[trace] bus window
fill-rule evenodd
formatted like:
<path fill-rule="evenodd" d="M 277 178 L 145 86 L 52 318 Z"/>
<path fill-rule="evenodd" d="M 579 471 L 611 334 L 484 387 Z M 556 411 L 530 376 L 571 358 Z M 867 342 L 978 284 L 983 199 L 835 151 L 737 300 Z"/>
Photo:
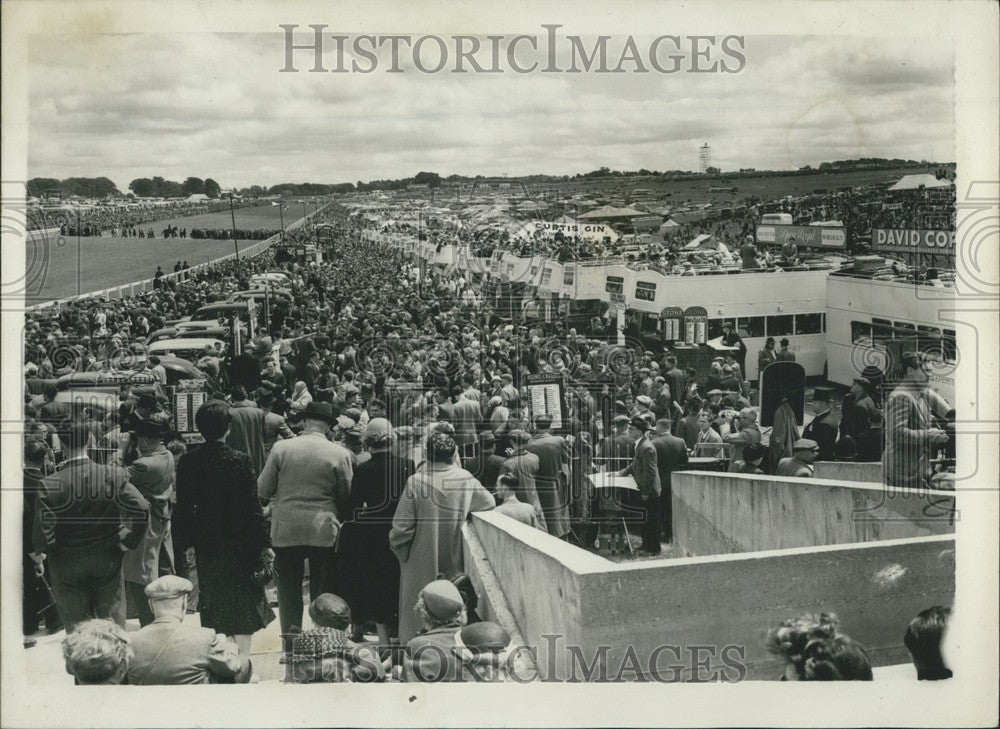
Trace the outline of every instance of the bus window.
<path fill-rule="evenodd" d="M 822 314 L 817 313 L 813 314 L 799 314 L 795 315 L 795 335 L 814 334 L 818 334 L 822 332 L 821 320 Z"/>
<path fill-rule="evenodd" d="M 826 316 L 825 312 L 821 314 L 821 326 L 822 332 L 826 333 Z"/>
<path fill-rule="evenodd" d="M 940 328 L 923 325 L 917 325 L 916 329 L 918 333 L 917 346 L 920 351 L 927 351 L 938 348 L 941 337 L 941 332 Z"/>
<path fill-rule="evenodd" d="M 916 334 L 916 327 L 914 324 L 906 322 L 894 322 L 894 338 L 913 338 Z"/>
<path fill-rule="evenodd" d="M 870 323 L 865 322 L 851 321 L 851 340 L 854 345 L 864 340 L 865 343 L 871 343 L 872 333 L 872 327 Z"/>
<path fill-rule="evenodd" d="M 707 339 L 714 339 L 722 336 L 723 332 L 722 328 L 723 324 L 727 322 L 735 326 L 735 319 L 730 318 L 726 319 L 708 319 L 708 330 Z"/>
<path fill-rule="evenodd" d="M 956 335 L 955 330 L 947 329 L 943 330 L 942 346 L 945 362 L 955 363 L 957 360 Z"/>
<path fill-rule="evenodd" d="M 749 338 L 759 338 L 765 336 L 765 317 L 742 317 L 737 319 L 736 329 L 740 332 L 741 336 Z"/>
<path fill-rule="evenodd" d="M 767 336 L 778 337 L 791 335 L 793 332 L 793 323 L 794 319 L 793 315 L 779 315 L 767 317 L 766 325 L 767 329 Z"/>
<path fill-rule="evenodd" d="M 623 293 L 624 278 L 616 276 L 608 276 L 606 279 L 606 291 L 610 293 Z"/>
<path fill-rule="evenodd" d="M 575 275 L 575 271 L 571 270 L 565 270 L 564 273 L 563 285 L 568 286 L 572 286 L 574 282 Z"/>
<path fill-rule="evenodd" d="M 893 324 L 888 320 L 872 317 L 872 336 L 874 339 L 885 340 L 891 340 L 893 333 Z"/>

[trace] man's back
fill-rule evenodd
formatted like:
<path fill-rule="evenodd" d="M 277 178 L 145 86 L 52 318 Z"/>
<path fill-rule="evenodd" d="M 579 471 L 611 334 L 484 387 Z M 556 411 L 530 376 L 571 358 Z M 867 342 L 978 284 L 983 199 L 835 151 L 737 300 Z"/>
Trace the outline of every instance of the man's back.
<path fill-rule="evenodd" d="M 552 479 L 561 472 L 563 462 L 568 459 L 568 450 L 566 440 L 548 433 L 538 435 L 531 439 L 527 445 L 528 451 L 538 456 L 539 462 L 538 477 Z"/>
<path fill-rule="evenodd" d="M 264 441 L 265 413 L 261 409 L 251 405 L 235 405 L 229 409 L 232 419 L 230 432 L 226 439 L 227 445 L 249 455 L 254 465 L 255 472 L 259 473 L 263 467 L 265 459 Z"/>
<path fill-rule="evenodd" d="M 331 517 L 339 520 L 347 506 L 353 472 L 351 453 L 344 447 L 331 442 L 318 433 L 305 433 L 292 439 L 279 441 L 273 447 L 258 481 L 258 492 L 261 498 L 275 498 L 272 516 L 272 546 L 333 546 L 337 530 L 328 523 Z"/>
<path fill-rule="evenodd" d="M 671 484 L 671 473 L 685 468 L 688 462 L 688 456 L 685 441 L 668 433 L 664 433 L 653 438 L 651 442 L 656 451 L 661 488 L 668 488 Z"/>
<path fill-rule="evenodd" d="M 481 417 L 480 407 L 478 401 L 469 399 L 463 396 L 452 405 L 452 422 L 455 428 L 455 441 L 460 445 L 468 445 L 476 442 L 477 425 Z"/>
<path fill-rule="evenodd" d="M 44 480 L 44 490 L 37 495 L 34 528 L 34 543 L 37 551 L 51 554 L 69 549 L 96 549 L 115 546 L 123 521 L 133 532 L 129 541 L 133 545 L 139 542 L 145 529 L 145 521 L 149 505 L 134 487 L 128 483 L 125 473 L 119 468 L 105 466 L 81 457 L 67 462 L 52 476 Z"/>
<path fill-rule="evenodd" d="M 211 629 L 186 625 L 173 620 L 158 619 L 128 636 L 135 653 L 129 665 L 128 679 L 129 685 L 183 685 L 215 683 L 220 681 L 231 682 L 240 674 L 247 673 L 246 661 L 241 658 L 235 644 L 224 639 Z"/>
<path fill-rule="evenodd" d="M 534 507 L 528 504 L 520 502 L 516 499 L 510 499 L 500 504 L 496 509 L 497 512 L 504 514 L 520 522 L 532 527 L 537 527 L 537 520 Z"/>

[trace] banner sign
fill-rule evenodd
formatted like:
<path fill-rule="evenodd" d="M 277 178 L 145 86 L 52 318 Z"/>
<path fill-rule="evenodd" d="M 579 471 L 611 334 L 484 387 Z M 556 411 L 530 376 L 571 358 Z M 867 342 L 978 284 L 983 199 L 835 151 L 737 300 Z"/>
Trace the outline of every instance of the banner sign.
<path fill-rule="evenodd" d="M 618 240 L 620 236 L 609 226 L 602 224 L 572 224 L 543 221 L 533 221 L 528 224 L 535 228 L 529 234 L 539 231 L 548 236 L 554 236 L 557 232 L 565 236 L 572 236 L 591 241 L 600 241 L 607 237 L 613 242 Z"/>
<path fill-rule="evenodd" d="M 846 244 L 846 231 L 843 227 L 829 226 L 772 225 L 758 225 L 756 229 L 757 242 L 781 245 L 793 238 L 797 246 L 804 247 L 833 248 L 844 248 Z"/>
<path fill-rule="evenodd" d="M 942 230 L 885 229 L 877 228 L 872 230 L 871 247 L 873 251 L 882 252 L 905 253 L 932 253 L 953 255 L 955 246 L 955 232 Z"/>
<path fill-rule="evenodd" d="M 666 307 L 661 311 L 660 316 L 665 341 L 681 341 L 684 337 L 683 330 L 684 311 L 679 307 Z"/>
<path fill-rule="evenodd" d="M 685 327 L 684 332 L 684 341 L 689 345 L 702 345 L 706 343 L 707 339 L 707 329 L 708 311 L 703 307 L 688 307 L 683 313 L 683 318 Z"/>

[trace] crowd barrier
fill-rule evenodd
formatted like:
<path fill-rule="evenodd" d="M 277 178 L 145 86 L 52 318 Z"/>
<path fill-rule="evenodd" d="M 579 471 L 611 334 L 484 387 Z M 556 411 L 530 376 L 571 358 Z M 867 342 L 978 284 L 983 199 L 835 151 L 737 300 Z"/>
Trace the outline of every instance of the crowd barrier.
<path fill-rule="evenodd" d="M 153 290 L 154 278 L 148 278 L 143 280 L 51 301 L 41 303 L 25 307 L 27 311 L 38 311 L 89 298 L 102 297 L 113 299 L 129 298 Z M 237 258 L 236 252 L 193 266 L 183 271 L 164 273 L 160 280 L 165 283 L 172 280 L 180 282 L 197 273 L 208 270 L 222 263 Z M 265 240 L 240 250 L 240 257 L 255 257 L 267 251 L 271 245 L 281 238 L 281 232 Z M 323 210 L 327 206 L 323 206 L 315 213 L 309 213 L 304 217 L 286 226 L 285 232 L 296 229 L 309 220 L 311 216 Z"/>

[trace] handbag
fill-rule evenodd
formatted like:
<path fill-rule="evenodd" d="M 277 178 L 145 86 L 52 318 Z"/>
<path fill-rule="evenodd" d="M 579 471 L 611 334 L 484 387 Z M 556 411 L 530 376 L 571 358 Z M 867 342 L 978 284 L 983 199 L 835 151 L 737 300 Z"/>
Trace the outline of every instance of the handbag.
<path fill-rule="evenodd" d="M 275 578 L 274 562 L 273 557 L 268 554 L 268 550 L 266 549 L 261 551 L 257 564 L 252 572 L 251 579 L 254 584 L 263 587 L 269 584 Z"/>

